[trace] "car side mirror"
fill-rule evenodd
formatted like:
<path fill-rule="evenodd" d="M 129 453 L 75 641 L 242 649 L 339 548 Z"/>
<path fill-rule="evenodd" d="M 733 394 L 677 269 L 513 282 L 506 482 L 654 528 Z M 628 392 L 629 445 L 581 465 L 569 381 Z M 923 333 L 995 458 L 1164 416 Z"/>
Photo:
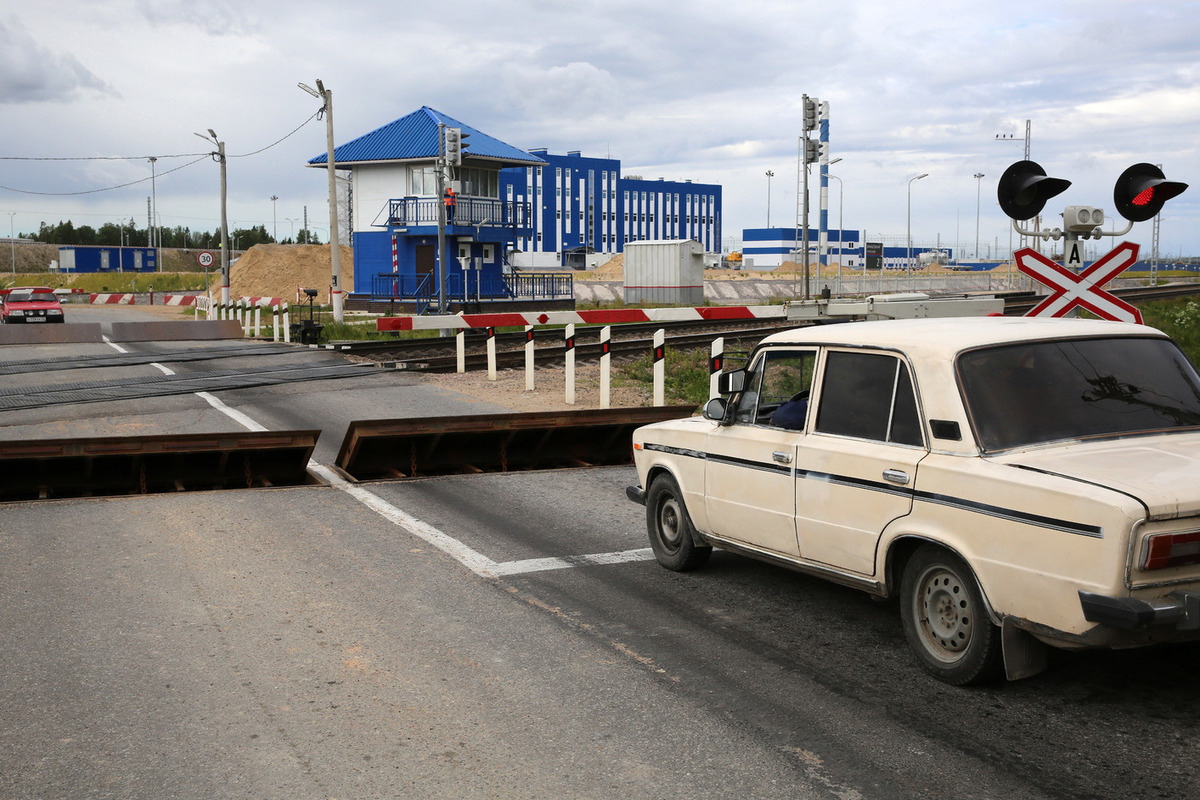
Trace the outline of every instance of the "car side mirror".
<path fill-rule="evenodd" d="M 718 392 L 722 395 L 729 395 L 741 392 L 745 389 L 747 371 L 744 369 L 740 369 L 721 373 L 718 377 Z"/>
<path fill-rule="evenodd" d="M 708 420 L 720 422 L 724 420 L 728 407 L 726 400 L 720 397 L 716 397 L 709 400 L 704 407 L 703 412 L 703 417 Z"/>

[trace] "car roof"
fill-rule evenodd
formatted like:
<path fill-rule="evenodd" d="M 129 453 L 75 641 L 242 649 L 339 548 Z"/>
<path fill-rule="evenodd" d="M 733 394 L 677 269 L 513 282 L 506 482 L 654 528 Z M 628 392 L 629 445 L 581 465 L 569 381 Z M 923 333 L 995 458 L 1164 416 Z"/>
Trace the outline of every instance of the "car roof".
<path fill-rule="evenodd" d="M 867 321 L 804 327 L 774 334 L 763 339 L 762 345 L 794 344 L 813 344 L 892 347 L 903 350 L 917 349 L 929 354 L 943 353 L 949 356 L 976 346 L 1033 340 L 1071 338 L 1125 336 L 1166 336 L 1162 332 L 1148 326 L 1097 320 L 990 316 Z"/>

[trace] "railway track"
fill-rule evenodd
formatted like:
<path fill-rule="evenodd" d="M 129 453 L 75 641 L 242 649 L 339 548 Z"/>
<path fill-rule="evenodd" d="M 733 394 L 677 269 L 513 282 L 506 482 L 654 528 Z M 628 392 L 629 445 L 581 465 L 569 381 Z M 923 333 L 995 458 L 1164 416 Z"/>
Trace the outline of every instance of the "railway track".
<path fill-rule="evenodd" d="M 724 336 L 729 350 L 749 349 L 766 335 L 804 323 L 782 320 L 715 322 L 710 321 L 633 323 L 612 326 L 611 354 L 618 359 L 638 357 L 651 351 L 653 333 L 662 328 L 666 333 L 666 345 L 673 349 L 689 350 L 708 347 L 716 336 Z M 368 361 L 392 368 L 424 372 L 449 372 L 458 369 L 455 336 L 420 339 L 337 343 L 342 353 L 360 361 Z M 524 364 L 526 335 L 523 331 L 495 333 L 496 364 L 500 368 L 518 368 Z M 1187 284 L 1117 290 L 1113 293 L 1125 300 L 1134 303 L 1200 294 L 1200 285 Z M 562 329 L 542 329 L 535 333 L 535 365 L 552 366 L 563 362 L 565 350 Z M 602 325 L 576 327 L 575 352 L 577 359 L 594 360 L 602 354 L 599 333 Z M 486 333 L 472 329 L 466 335 L 464 364 L 467 370 L 483 369 L 487 366 Z M 1043 299 L 1030 291 L 1005 296 L 1005 315 L 1019 317 Z"/>

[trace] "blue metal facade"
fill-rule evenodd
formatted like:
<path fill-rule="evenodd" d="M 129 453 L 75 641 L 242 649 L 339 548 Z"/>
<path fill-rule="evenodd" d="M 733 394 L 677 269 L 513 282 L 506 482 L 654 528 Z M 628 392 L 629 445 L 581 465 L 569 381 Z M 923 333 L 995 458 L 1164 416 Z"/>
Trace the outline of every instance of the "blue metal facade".
<path fill-rule="evenodd" d="M 509 201 L 529 204 L 533 211 L 530 235 L 517 238 L 516 249 L 529 253 L 553 254 L 557 264 L 582 266 L 582 253 L 622 253 L 627 242 L 644 240 L 697 239 L 709 253 L 721 251 L 721 212 L 722 192 L 721 185 L 622 177 L 619 159 L 583 157 L 578 151 L 556 156 L 541 148 L 529 151 L 547 164 L 501 171 L 501 195 Z"/>
<path fill-rule="evenodd" d="M 75 272 L 121 272 L 152 273 L 158 271 L 157 251 L 152 248 L 97 246 L 59 246 L 59 258 L 60 270 Z"/>

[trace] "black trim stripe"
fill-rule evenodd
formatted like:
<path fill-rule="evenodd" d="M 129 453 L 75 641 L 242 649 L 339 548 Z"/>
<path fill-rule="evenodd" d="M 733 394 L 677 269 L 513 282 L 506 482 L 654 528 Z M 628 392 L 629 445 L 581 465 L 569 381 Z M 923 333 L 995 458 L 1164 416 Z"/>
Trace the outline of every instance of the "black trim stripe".
<path fill-rule="evenodd" d="M 872 481 L 861 478 L 793 468 L 781 465 L 650 443 L 644 443 L 643 448 L 648 450 L 778 474 L 793 475 L 798 479 L 828 482 L 847 487 L 911 498 L 915 500 L 1076 535 L 1103 538 L 1102 527 L 1030 513 L 937 493 L 920 492 L 883 482 Z"/>

